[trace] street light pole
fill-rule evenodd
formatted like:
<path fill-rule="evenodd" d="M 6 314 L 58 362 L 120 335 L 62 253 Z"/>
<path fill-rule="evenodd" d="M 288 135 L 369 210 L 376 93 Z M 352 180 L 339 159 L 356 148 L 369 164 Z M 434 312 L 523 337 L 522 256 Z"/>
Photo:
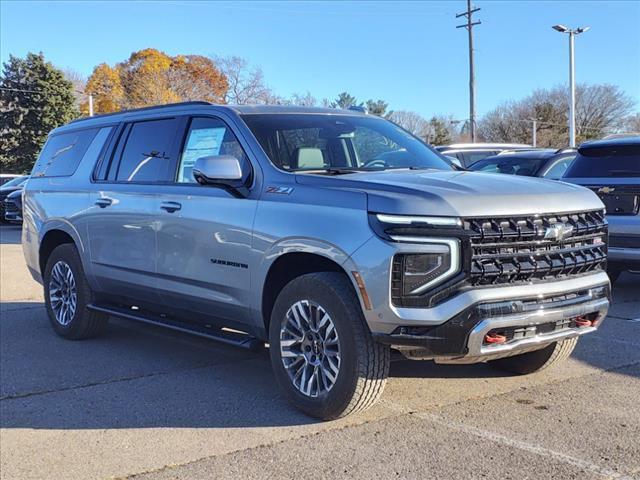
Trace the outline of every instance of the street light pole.
<path fill-rule="evenodd" d="M 571 29 L 569 32 L 569 74 L 570 94 L 569 117 L 569 148 L 575 148 L 576 141 L 575 122 L 575 72 L 574 49 L 574 33 Z"/>
<path fill-rule="evenodd" d="M 569 86 L 570 90 L 569 113 L 569 148 L 575 148 L 576 144 L 575 104 L 575 69 L 574 46 L 574 37 L 579 34 L 587 31 L 591 27 L 582 27 L 575 29 L 570 29 L 562 25 L 555 25 L 551 28 L 561 33 L 567 33 L 569 36 Z"/>

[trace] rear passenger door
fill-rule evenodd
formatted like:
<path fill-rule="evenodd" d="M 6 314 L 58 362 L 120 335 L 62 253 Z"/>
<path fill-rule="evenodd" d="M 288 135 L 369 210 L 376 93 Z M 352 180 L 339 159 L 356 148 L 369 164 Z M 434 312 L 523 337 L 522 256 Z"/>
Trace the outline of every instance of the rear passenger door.
<path fill-rule="evenodd" d="M 100 166 L 91 198 L 88 225 L 90 256 L 94 274 L 102 291 L 108 294 L 124 297 L 137 301 L 142 305 L 149 303 L 161 303 L 157 292 L 156 269 L 157 245 L 156 232 L 160 200 L 167 184 L 172 184 L 181 135 L 186 119 L 179 117 L 166 118 L 135 121 L 122 125 L 109 156 Z"/>
<path fill-rule="evenodd" d="M 231 155 L 251 166 L 245 148 L 228 123 L 218 117 L 191 117 L 182 145 L 174 185 L 166 190 L 156 208 L 160 209 L 157 226 L 158 263 L 158 289 L 167 306 L 225 319 L 228 325 L 245 324 L 253 318 L 247 306 L 253 303 L 250 288 L 251 264 L 255 265 L 254 254 L 251 248 L 253 223 L 257 206 L 257 188 L 250 189 L 249 198 L 239 197 L 224 189 L 197 184 L 192 175 L 193 164 L 200 156 Z M 256 164 L 253 168 L 255 182 Z"/>

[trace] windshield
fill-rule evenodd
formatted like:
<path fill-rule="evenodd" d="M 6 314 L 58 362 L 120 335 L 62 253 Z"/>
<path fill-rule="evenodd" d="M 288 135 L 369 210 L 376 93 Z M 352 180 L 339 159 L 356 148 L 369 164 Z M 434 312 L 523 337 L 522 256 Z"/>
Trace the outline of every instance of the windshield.
<path fill-rule="evenodd" d="M 565 177 L 589 178 L 600 177 L 640 177 L 640 145 L 622 145 L 606 147 L 579 149 L 575 160 L 566 172 Z"/>
<path fill-rule="evenodd" d="M 28 177 L 26 176 L 21 176 L 19 177 L 13 178 L 13 179 L 3 184 L 2 187 L 13 187 L 18 186 L 22 183 L 25 182 Z"/>
<path fill-rule="evenodd" d="M 511 156 L 497 156 L 478 161 L 468 168 L 473 171 L 479 171 L 487 173 L 498 173 L 511 174 L 525 176 L 534 176 L 546 159 L 542 158 L 519 158 Z"/>
<path fill-rule="evenodd" d="M 336 171 L 381 170 L 393 168 L 426 168 L 445 170 L 452 170 L 450 164 L 424 143 L 391 122 L 372 116 L 359 116 L 316 114 L 249 114 L 242 117 L 252 131 L 275 166 L 285 171 Z"/>

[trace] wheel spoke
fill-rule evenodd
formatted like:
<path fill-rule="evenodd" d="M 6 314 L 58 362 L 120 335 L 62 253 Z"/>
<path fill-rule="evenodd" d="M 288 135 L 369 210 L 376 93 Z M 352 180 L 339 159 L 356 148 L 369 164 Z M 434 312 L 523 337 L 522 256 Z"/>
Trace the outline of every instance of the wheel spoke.
<path fill-rule="evenodd" d="M 280 330 L 280 351 L 283 365 L 294 387 L 304 395 L 310 397 L 317 397 L 331 390 L 338 377 L 340 366 L 340 359 L 338 333 L 331 317 L 321 305 L 309 300 L 298 300 L 287 311 Z"/>
<path fill-rule="evenodd" d="M 73 271 L 69 265 L 60 259 L 53 267 L 50 274 L 48 299 L 56 321 L 63 326 L 68 325 L 73 319 L 75 315 L 77 307 L 77 293 L 76 284 Z"/>

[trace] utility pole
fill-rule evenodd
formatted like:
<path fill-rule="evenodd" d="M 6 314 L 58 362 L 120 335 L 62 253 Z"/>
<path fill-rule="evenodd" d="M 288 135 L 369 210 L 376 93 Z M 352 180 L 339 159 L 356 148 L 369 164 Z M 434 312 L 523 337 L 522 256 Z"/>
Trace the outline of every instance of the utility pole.
<path fill-rule="evenodd" d="M 89 116 L 93 116 L 94 115 L 93 100 L 93 94 L 91 93 L 88 94 L 89 112 Z"/>
<path fill-rule="evenodd" d="M 474 144 L 476 140 L 476 127 L 475 104 L 475 83 L 474 60 L 473 37 L 473 26 L 481 24 L 481 21 L 473 22 L 472 18 L 472 14 L 482 9 L 479 8 L 472 8 L 471 0 L 467 0 L 467 11 L 456 15 L 456 18 L 466 17 L 467 21 L 466 23 L 458 26 L 455 28 L 466 28 L 468 31 L 469 64 L 469 66 L 470 113 L 469 121 L 470 123 L 470 128 L 471 140 Z"/>
<path fill-rule="evenodd" d="M 532 120 L 532 146 L 535 147 L 537 146 L 537 119 L 535 118 L 533 119 Z"/>

